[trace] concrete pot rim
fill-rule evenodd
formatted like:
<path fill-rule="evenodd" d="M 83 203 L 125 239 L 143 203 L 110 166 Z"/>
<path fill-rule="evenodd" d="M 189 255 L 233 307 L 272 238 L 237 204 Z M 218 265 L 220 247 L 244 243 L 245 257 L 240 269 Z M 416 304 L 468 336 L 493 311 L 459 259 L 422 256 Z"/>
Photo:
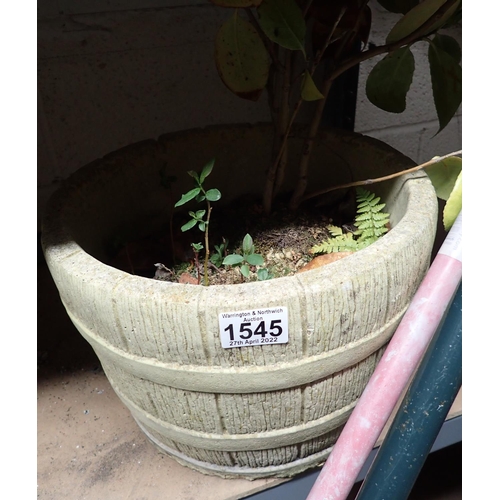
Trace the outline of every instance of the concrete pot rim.
<path fill-rule="evenodd" d="M 71 236 L 71 227 L 67 227 L 65 220 L 72 197 L 77 191 L 80 183 L 90 184 L 96 175 L 96 170 L 90 169 L 88 175 L 79 171 L 77 183 L 70 183 L 68 188 L 62 187 L 51 197 L 42 224 L 42 244 L 45 257 L 49 264 L 55 262 L 69 273 L 74 272 L 76 261 L 81 270 L 93 268 L 100 281 L 105 281 L 111 289 L 125 280 L 130 291 L 135 290 L 141 294 L 153 288 L 176 297 L 180 290 L 203 293 L 209 296 L 242 294 L 253 294 L 264 290 L 271 296 L 281 295 L 289 288 L 288 284 L 292 282 L 309 286 L 313 282 L 336 281 L 341 284 L 354 273 L 363 273 L 381 259 L 390 260 L 390 255 L 403 245 L 407 245 L 409 229 L 417 239 L 419 230 L 424 228 L 428 213 L 429 198 L 435 197 L 434 190 L 426 174 L 422 171 L 401 176 L 394 180 L 398 190 L 407 190 L 407 207 L 404 215 L 395 227 L 374 244 L 343 259 L 316 269 L 286 277 L 274 278 L 270 280 L 228 285 L 211 285 L 207 287 L 195 285 L 166 282 L 130 274 L 105 264 L 85 251 Z M 349 138 L 358 138 L 403 156 L 404 155 L 386 144 L 373 138 L 341 130 L 333 132 Z M 206 129 L 226 130 L 227 126 L 218 125 Z M 142 143 L 155 142 L 153 139 L 132 144 L 131 147 Z M 189 131 L 174 132 L 171 136 Z M 249 125 L 235 125 L 239 129 Z"/>

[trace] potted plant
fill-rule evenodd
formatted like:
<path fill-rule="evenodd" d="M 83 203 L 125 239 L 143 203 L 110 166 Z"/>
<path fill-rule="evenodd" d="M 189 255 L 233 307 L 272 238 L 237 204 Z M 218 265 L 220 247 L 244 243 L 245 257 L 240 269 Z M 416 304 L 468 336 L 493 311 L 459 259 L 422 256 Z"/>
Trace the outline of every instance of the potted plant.
<path fill-rule="evenodd" d="M 231 216 L 223 204 L 248 193 L 262 193 L 261 211 L 254 212 L 254 204 L 238 198 L 247 213 L 243 226 L 254 219 L 271 218 L 282 192 L 292 193 L 286 206 L 289 213 L 301 213 L 303 202 L 313 194 L 346 193 L 331 187 L 402 172 L 415 166 L 410 159 L 381 142 L 351 133 L 319 129 L 322 107 L 332 82 L 346 69 L 370 57 L 387 53 L 370 74 L 367 93 L 375 103 L 391 111 L 400 111 L 411 77 L 411 43 L 428 40 L 433 90 L 441 130 L 447 124 L 460 103 L 459 45 L 437 31 L 455 18 L 462 2 L 450 0 L 380 1 L 381 5 L 404 14 L 392 29 L 384 47 L 364 48 L 370 28 L 369 2 L 336 2 L 280 0 L 213 0 L 223 7 L 238 7 L 216 37 L 216 63 L 226 85 L 240 96 L 255 99 L 267 88 L 273 121 L 259 126 L 221 126 L 167 135 L 118 150 L 78 170 L 51 199 L 43 224 L 42 237 L 46 261 L 71 320 L 95 350 L 114 389 L 152 442 L 182 463 L 206 473 L 245 477 L 290 476 L 324 461 L 428 267 L 436 227 L 437 207 L 435 190 L 424 172 L 401 174 L 375 188 L 390 215 L 390 231 L 374 243 L 344 259 L 293 275 L 227 285 L 202 286 L 147 278 L 109 265 L 109 250 L 121 242 L 138 240 L 159 230 L 168 235 L 172 255 L 184 234 L 179 227 L 201 229 L 204 237 L 191 236 L 179 251 L 189 250 L 208 266 L 208 252 L 223 257 L 224 243 L 205 238 L 213 202 L 223 218 Z M 239 264 L 255 265 L 259 242 L 245 238 Z M 310 99 L 317 103 L 309 126 L 294 125 L 299 108 Z M 177 225 L 175 201 L 207 203 L 206 209 L 195 208 Z M 322 85 L 317 84 L 317 70 L 331 57 Z M 440 171 L 457 170 L 452 157 Z M 245 68 L 241 74 L 230 73 L 237 65 Z M 239 16 L 244 8 L 248 21 Z"/>

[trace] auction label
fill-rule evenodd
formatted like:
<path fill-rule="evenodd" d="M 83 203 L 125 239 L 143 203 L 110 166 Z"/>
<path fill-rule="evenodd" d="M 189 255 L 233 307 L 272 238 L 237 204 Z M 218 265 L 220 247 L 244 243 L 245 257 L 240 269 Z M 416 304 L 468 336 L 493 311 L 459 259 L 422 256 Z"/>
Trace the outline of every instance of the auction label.
<path fill-rule="evenodd" d="M 286 307 L 282 306 L 267 308 L 261 308 L 253 310 L 219 313 L 219 326 L 222 348 L 242 347 L 256 345 L 271 345 L 288 343 L 288 312 Z"/>

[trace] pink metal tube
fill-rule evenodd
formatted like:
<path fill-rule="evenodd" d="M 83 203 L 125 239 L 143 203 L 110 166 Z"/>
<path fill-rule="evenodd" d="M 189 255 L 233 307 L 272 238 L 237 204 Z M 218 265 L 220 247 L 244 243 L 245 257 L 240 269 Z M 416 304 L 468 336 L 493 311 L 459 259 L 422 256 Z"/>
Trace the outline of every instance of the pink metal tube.
<path fill-rule="evenodd" d="M 375 444 L 405 388 L 418 365 L 429 343 L 437 329 L 460 283 L 462 275 L 461 237 L 462 219 L 461 213 L 452 227 L 420 286 L 386 350 L 320 473 L 306 500 L 345 500 L 349 494 L 364 463 Z"/>

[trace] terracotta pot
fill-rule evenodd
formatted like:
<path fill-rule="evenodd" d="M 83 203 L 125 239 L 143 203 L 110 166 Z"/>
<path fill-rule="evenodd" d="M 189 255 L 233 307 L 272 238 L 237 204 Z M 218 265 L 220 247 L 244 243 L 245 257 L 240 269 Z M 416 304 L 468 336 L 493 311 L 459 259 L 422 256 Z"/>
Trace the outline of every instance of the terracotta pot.
<path fill-rule="evenodd" d="M 164 164 L 177 178 L 175 197 L 192 187 L 185 170 L 199 170 L 210 158 L 217 158 L 210 185 L 219 187 L 227 201 L 244 190 L 259 192 L 269 156 L 271 129 L 266 125 L 217 127 L 171 134 L 123 148 L 80 169 L 51 199 L 43 225 L 43 244 L 46 259 L 66 310 L 76 327 L 94 348 L 113 387 L 151 441 L 180 462 L 205 473 L 252 478 L 272 476 L 290 476 L 324 462 L 429 265 L 437 218 L 437 203 L 433 187 L 423 172 L 373 187 L 385 200 L 393 229 L 374 245 L 338 261 L 294 276 L 237 285 L 199 286 L 169 283 L 132 275 L 104 264 L 106 250 L 117 234 L 144 235 L 166 220 L 165 191 L 159 183 L 159 170 Z M 311 160 L 319 175 L 311 180 L 312 187 L 371 177 L 414 165 L 411 160 L 377 140 L 346 132 L 323 132 Z M 222 348 L 219 325 L 220 313 L 261 310 L 267 308 L 288 309 L 288 343 Z M 300 150 L 299 131 L 291 144 L 291 157 Z"/>

